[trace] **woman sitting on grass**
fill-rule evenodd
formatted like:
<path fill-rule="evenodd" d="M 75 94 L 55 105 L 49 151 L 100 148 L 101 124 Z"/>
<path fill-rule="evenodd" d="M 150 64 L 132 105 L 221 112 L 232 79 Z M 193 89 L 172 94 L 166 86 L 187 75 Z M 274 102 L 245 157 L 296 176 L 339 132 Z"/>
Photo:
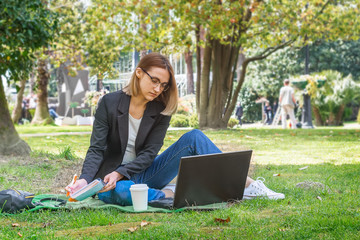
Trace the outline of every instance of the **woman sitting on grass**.
<path fill-rule="evenodd" d="M 102 98 L 96 111 L 90 146 L 87 153 L 79 180 L 74 185 L 65 187 L 71 193 L 75 192 L 96 178 L 102 178 L 107 184 L 98 195 L 99 199 L 107 203 L 123 205 L 132 205 L 129 187 L 133 184 L 143 183 L 149 185 L 148 196 L 149 201 L 174 196 L 174 191 L 165 187 L 177 174 L 181 157 L 187 156 L 217 153 L 221 152 L 208 137 L 198 130 L 194 130 L 185 134 L 175 143 L 159 155 L 157 155 L 162 145 L 172 115 L 176 110 L 178 102 L 178 92 L 172 67 L 166 57 L 158 53 L 150 53 L 142 58 L 132 75 L 130 83 L 123 90 L 107 94 Z M 248 177 L 244 194 L 244 199 L 250 199 L 260 196 L 272 199 L 283 199 L 285 194 L 277 193 L 269 189 L 260 181 L 255 181 Z"/>

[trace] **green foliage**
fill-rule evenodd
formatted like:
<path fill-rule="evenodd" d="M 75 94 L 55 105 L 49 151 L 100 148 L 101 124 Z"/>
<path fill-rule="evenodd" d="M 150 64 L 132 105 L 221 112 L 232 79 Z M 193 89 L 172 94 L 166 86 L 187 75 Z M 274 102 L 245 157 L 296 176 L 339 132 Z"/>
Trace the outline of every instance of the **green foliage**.
<path fill-rule="evenodd" d="M 33 108 L 28 110 L 30 111 L 29 112 L 32 117 L 34 117 L 35 111 L 35 109 Z"/>
<path fill-rule="evenodd" d="M 292 75 L 301 74 L 303 71 L 303 67 L 298 61 L 298 49 L 287 47 L 274 53 L 264 60 L 252 62 L 249 65 L 247 71 L 247 79 L 250 79 L 247 82 L 247 86 L 249 86 L 259 95 L 265 97 L 272 102 L 278 98 L 280 89 L 283 85 L 283 80 L 290 77 Z M 254 52 L 255 55 L 259 50 L 255 51 L 253 50 L 248 52 Z"/>
<path fill-rule="evenodd" d="M 189 127 L 189 121 L 188 116 L 181 114 L 174 114 L 171 119 L 170 121 L 170 125 L 173 127 Z"/>
<path fill-rule="evenodd" d="M 245 85 L 241 90 L 239 96 L 239 102 L 242 104 L 243 108 L 243 119 L 242 117 L 243 122 L 254 122 L 260 120 L 261 120 L 261 113 L 262 115 L 261 105 L 255 103 L 255 100 L 258 99 L 258 95 L 256 93 L 251 87 L 247 87 L 247 85 Z"/>
<path fill-rule="evenodd" d="M 358 112 L 357 121 L 360 125 L 360 109 Z"/>
<path fill-rule="evenodd" d="M 86 115 L 89 111 L 89 109 L 81 109 L 81 111 L 84 115 L 85 118 Z"/>
<path fill-rule="evenodd" d="M 232 128 L 240 122 L 238 120 L 234 118 L 230 118 L 227 125 L 229 128 Z"/>
<path fill-rule="evenodd" d="M 0 74 L 12 80 L 19 80 L 25 73 L 31 69 L 34 57 L 33 55 L 33 51 L 47 44 L 52 39 L 53 34 L 57 27 L 57 23 L 56 16 L 53 12 L 49 10 L 44 2 L 40 0 L 14 0 L 10 1 L 0 1 L 0 28 L 2 33 L 0 37 Z"/>
<path fill-rule="evenodd" d="M 71 102 L 69 105 L 70 108 L 75 108 L 80 104 L 77 102 Z"/>
<path fill-rule="evenodd" d="M 194 128 L 197 129 L 199 128 L 199 124 L 198 115 L 196 113 L 192 114 L 189 118 L 189 126 Z"/>
<path fill-rule="evenodd" d="M 341 73 L 334 71 L 325 71 L 320 73 L 320 75 L 324 75 L 326 78 L 325 85 L 319 88 L 314 82 L 310 82 L 307 87 L 311 93 L 311 103 L 313 108 L 317 108 L 320 114 L 321 118 L 318 122 L 322 122 L 331 125 L 336 125 L 340 124 L 344 116 L 345 109 L 347 104 L 351 103 L 360 99 L 360 85 L 354 81 L 350 75 L 343 77 Z"/>
<path fill-rule="evenodd" d="M 71 149 L 71 146 L 66 146 L 60 150 L 59 157 L 63 158 L 67 160 L 75 160 L 76 158 L 76 157 L 73 153 Z"/>
<path fill-rule="evenodd" d="M 179 114 L 189 116 L 190 114 L 188 107 L 187 109 L 186 106 L 179 104 L 177 110 L 178 111 L 175 113 Z"/>
<path fill-rule="evenodd" d="M 354 41 L 330 41 L 319 40 L 310 45 L 309 46 L 309 67 L 310 72 L 321 72 L 327 70 L 333 70 L 339 72 L 344 76 L 351 74 L 353 78 L 359 80 L 360 74 L 360 65 L 358 64 L 360 60 L 360 40 Z M 299 54 L 298 60 L 301 62 L 305 62 L 305 48 L 302 48 Z"/>

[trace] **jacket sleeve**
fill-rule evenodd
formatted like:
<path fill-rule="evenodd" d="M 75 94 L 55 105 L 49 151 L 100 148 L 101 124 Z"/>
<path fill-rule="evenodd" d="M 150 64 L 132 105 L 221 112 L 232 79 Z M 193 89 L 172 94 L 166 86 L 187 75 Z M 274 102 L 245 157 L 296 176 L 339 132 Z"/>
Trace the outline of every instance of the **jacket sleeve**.
<path fill-rule="evenodd" d="M 164 139 L 168 128 L 171 117 L 169 116 L 160 115 L 159 120 L 155 122 L 150 132 L 146 138 L 144 145 L 141 149 L 137 154 L 137 156 L 135 160 L 125 165 L 123 165 L 116 169 L 117 173 L 118 172 L 127 178 L 130 179 L 133 175 L 143 171 L 151 165 L 154 159 L 157 155 L 163 144 Z"/>
<path fill-rule="evenodd" d="M 99 105 L 96 111 L 93 129 L 90 142 L 90 146 L 87 152 L 83 166 L 82 171 L 80 178 L 84 178 L 88 183 L 93 180 L 101 165 L 104 159 L 104 154 L 107 147 L 107 138 L 109 130 L 108 115 L 108 111 L 105 103 L 105 99 L 99 102 Z M 106 96 L 102 97 L 105 98 Z"/>

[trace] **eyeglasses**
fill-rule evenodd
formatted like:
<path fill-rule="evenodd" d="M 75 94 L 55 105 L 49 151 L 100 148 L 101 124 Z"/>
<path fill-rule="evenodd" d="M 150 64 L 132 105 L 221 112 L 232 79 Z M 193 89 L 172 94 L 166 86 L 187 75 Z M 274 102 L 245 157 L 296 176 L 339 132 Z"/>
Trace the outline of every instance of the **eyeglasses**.
<path fill-rule="evenodd" d="M 155 77 L 153 77 L 146 71 L 142 68 L 140 68 L 141 70 L 149 76 L 152 83 L 154 87 L 158 87 L 160 84 L 160 89 L 163 91 L 167 91 L 169 88 L 169 84 L 167 83 L 161 83 L 159 79 Z"/>

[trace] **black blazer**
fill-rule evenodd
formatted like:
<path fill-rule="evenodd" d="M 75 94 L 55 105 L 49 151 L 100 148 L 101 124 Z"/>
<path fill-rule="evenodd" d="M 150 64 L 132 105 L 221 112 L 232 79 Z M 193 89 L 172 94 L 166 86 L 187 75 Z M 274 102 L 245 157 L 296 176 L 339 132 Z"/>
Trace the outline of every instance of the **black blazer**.
<path fill-rule="evenodd" d="M 171 117 L 160 114 L 165 108 L 162 103 L 155 101 L 148 102 L 140 124 L 137 137 L 135 143 L 136 159 L 128 164 L 121 166 L 128 141 L 129 111 L 130 97 L 120 90 L 103 96 L 96 111 L 90 145 L 83 166 L 82 173 L 80 177 L 85 179 L 88 183 L 97 178 L 103 178 L 109 173 L 116 171 L 123 175 L 129 180 L 132 175 L 143 171 L 151 165 L 163 144 L 163 140 L 165 136 Z"/>

